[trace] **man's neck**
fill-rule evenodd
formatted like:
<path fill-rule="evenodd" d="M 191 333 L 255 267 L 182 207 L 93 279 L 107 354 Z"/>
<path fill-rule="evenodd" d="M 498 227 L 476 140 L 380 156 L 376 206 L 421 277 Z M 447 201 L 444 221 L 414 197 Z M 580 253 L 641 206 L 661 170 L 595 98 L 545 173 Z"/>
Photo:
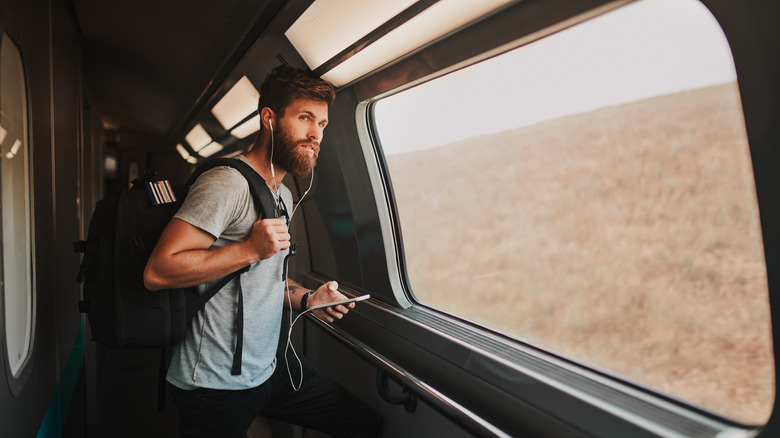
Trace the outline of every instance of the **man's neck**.
<path fill-rule="evenodd" d="M 268 148 L 270 147 L 269 142 L 263 142 L 259 141 L 244 155 L 263 178 L 268 186 L 276 191 L 281 184 L 286 172 L 278 166 L 274 166 L 273 171 L 268 158 Z"/>

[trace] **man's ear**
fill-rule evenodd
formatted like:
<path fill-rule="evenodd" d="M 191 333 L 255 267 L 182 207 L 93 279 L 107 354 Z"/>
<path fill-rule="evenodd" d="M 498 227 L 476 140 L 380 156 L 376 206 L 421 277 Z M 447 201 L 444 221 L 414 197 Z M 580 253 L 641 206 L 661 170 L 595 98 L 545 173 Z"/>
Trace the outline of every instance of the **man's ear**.
<path fill-rule="evenodd" d="M 263 107 L 260 112 L 260 122 L 264 129 L 273 129 L 272 121 L 275 117 L 274 111 L 267 107 Z"/>

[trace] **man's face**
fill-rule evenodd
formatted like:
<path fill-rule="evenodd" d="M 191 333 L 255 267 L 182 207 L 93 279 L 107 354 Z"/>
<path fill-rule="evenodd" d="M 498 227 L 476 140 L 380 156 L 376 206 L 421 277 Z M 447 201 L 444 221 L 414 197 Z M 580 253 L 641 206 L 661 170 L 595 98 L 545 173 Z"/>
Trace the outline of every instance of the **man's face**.
<path fill-rule="evenodd" d="M 316 164 L 324 129 L 327 124 L 328 108 L 327 103 L 303 99 L 296 99 L 286 108 L 283 117 L 277 119 L 278 126 L 274 125 L 274 153 L 273 160 L 274 164 L 297 177 L 308 175 Z"/>

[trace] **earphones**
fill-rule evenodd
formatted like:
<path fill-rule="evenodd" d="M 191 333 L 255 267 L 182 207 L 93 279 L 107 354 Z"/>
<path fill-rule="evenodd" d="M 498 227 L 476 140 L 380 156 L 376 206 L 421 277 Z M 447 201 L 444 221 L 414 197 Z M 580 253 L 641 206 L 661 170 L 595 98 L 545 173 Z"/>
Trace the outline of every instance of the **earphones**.
<path fill-rule="evenodd" d="M 287 369 L 291 384 L 295 392 L 301 388 L 303 380 L 303 368 L 301 360 L 292 343 L 292 334 L 293 328 L 298 319 L 306 313 L 310 312 L 313 309 L 302 309 L 300 313 L 293 319 L 292 300 L 290 293 L 287 295 L 290 314 L 289 318 L 290 324 L 288 330 L 284 353 L 285 364 Z M 299 380 L 297 384 L 294 382 L 287 353 L 291 349 L 293 355 L 298 364 L 301 371 Z M 312 188 L 314 176 L 314 168 L 312 168 L 310 182 L 308 187 L 295 205 L 288 219 L 288 224 L 292 224 L 292 219 L 301 203 Z M 284 261 L 285 264 L 284 271 L 287 272 L 288 257 Z M 289 289 L 289 284 L 285 276 L 285 286 Z"/>
<path fill-rule="evenodd" d="M 273 123 L 271 118 L 267 119 L 268 120 L 271 137 L 271 150 L 270 159 L 269 159 L 272 177 L 274 183 L 274 187 L 272 188 L 272 192 L 276 198 L 277 208 L 280 203 L 280 196 L 278 193 L 278 184 L 275 177 L 275 171 L 273 162 L 274 146 Z"/>
<path fill-rule="evenodd" d="M 288 304 L 290 311 L 290 325 L 288 331 L 284 357 L 286 366 L 292 387 L 296 392 L 300 389 L 303 379 L 303 370 L 301 361 L 291 342 L 292 330 L 299 317 L 311 310 L 306 308 L 295 318 L 292 317 L 292 307 L 291 296 L 287 294 Z M 271 153 L 269 159 L 274 186 L 271 192 L 275 195 L 277 205 L 280 204 L 281 195 L 278 191 L 278 185 L 275 176 L 274 163 L 273 165 L 274 144 L 273 123 L 271 118 L 267 119 L 271 136 Z M 287 350 L 292 349 L 293 355 L 298 363 L 301 370 L 300 379 L 297 385 L 294 381 L 287 356 Z M 288 219 L 288 227 L 291 223 L 297 209 L 300 205 L 303 199 L 309 192 L 312 186 L 314 177 L 314 169 L 312 169 L 310 182 L 308 187 L 294 207 Z M 285 265 L 284 270 L 286 273 L 287 256 L 283 262 Z M 286 288 L 288 287 L 286 275 L 284 280 Z"/>

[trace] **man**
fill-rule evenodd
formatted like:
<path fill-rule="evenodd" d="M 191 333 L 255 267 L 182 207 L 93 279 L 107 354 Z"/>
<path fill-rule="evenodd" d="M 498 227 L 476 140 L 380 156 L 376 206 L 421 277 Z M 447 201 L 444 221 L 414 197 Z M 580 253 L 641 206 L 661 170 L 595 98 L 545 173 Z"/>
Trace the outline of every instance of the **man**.
<path fill-rule="evenodd" d="M 245 178 L 238 171 L 228 167 L 218 167 L 204 173 L 191 188 L 185 202 L 163 233 L 151 256 L 144 273 L 144 283 L 149 290 L 197 285 L 220 278 L 248 265 L 252 268 L 220 290 L 193 319 L 185 340 L 174 347 L 167 378 L 178 410 L 181 436 L 244 437 L 254 417 L 260 414 L 339 436 L 376 436 L 379 423 L 370 409 L 312 368 L 303 365 L 303 383 L 299 391 L 292 387 L 293 378 L 277 349 L 283 308 L 301 310 L 347 298 L 336 290 L 336 282 L 329 282 L 309 292 L 292 280 L 282 281 L 285 257 L 289 253 L 290 239 L 286 218 L 258 218 Z M 287 172 L 299 177 L 309 174 L 315 165 L 328 116 L 328 107 L 336 97 L 333 86 L 307 71 L 281 66 L 272 71 L 261 86 L 259 104 L 261 130 L 252 149 L 238 158 L 252 165 L 271 189 L 280 206 L 292 206 L 291 192 L 280 183 Z M 243 351 L 240 374 L 231 373 L 236 337 L 233 324 L 240 289 L 243 293 Z M 330 322 L 341 318 L 353 307 L 352 303 L 313 311 L 316 316 Z M 292 361 L 290 368 L 299 373 L 296 361 Z"/>

